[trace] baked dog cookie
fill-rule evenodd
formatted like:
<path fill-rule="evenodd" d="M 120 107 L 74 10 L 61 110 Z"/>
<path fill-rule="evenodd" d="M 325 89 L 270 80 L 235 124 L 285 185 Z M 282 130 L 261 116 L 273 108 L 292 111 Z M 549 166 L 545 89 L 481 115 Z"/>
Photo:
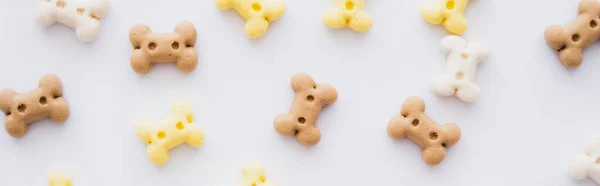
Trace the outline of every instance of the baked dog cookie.
<path fill-rule="evenodd" d="M 147 143 L 147 152 L 152 162 L 160 166 L 167 163 L 169 155 L 169 149 L 177 146 L 183 143 L 186 143 L 194 147 L 199 147 L 203 145 L 204 141 L 204 132 L 198 125 L 194 123 L 194 117 L 190 105 L 186 101 L 180 100 L 176 100 L 172 106 L 172 114 L 166 118 L 158 122 L 153 122 L 149 120 L 145 119 L 138 120 L 136 124 L 136 131 L 139 138 L 143 141 Z"/>
<path fill-rule="evenodd" d="M 598 15 L 600 15 L 600 3 L 596 0 L 580 0 L 578 15 L 575 20 L 565 27 L 558 26 L 556 25 L 548 27 L 545 32 L 545 39 L 548 45 L 551 48 L 557 51 L 561 62 L 566 68 L 576 68 L 581 65 L 583 58 L 583 49 L 588 47 L 592 43 L 599 39 L 600 33 L 599 29 L 600 19 Z"/>
<path fill-rule="evenodd" d="M 283 0 L 272 0 L 268 1 L 262 0 L 216 0 L 216 3 L 219 8 L 225 10 L 233 8 L 243 17 L 246 21 L 244 28 L 246 35 L 250 38 L 254 39 L 259 37 L 263 35 L 267 30 L 269 26 L 270 22 L 274 21 L 280 18 L 284 12 L 286 8 L 286 6 Z"/>
<path fill-rule="evenodd" d="M 401 114 L 391 119 L 388 125 L 387 131 L 390 137 L 394 139 L 399 139 L 408 138 L 418 144 L 422 149 L 422 158 L 428 165 L 438 165 L 445 159 L 446 153 L 446 149 L 454 145 L 459 141 L 461 134 L 460 128 L 455 123 L 448 123 L 443 125 L 439 125 L 424 113 L 425 109 L 425 103 L 421 98 L 414 96 L 416 97 L 410 97 L 402 104 Z"/>
<path fill-rule="evenodd" d="M 148 72 L 152 66 L 152 63 L 158 63 L 175 62 L 179 69 L 184 72 L 191 72 L 196 68 L 198 61 L 198 55 L 194 47 L 196 40 L 196 30 L 193 24 L 189 22 L 180 22 L 172 33 L 153 33 L 148 26 L 141 24 L 137 24 L 130 29 L 129 38 L 134 50 L 131 57 L 131 66 L 134 71 L 141 74 L 144 74 Z"/>
<path fill-rule="evenodd" d="M 328 84 L 315 84 L 314 80 L 309 75 L 302 73 L 292 76 L 290 84 L 295 93 L 295 97 L 289 113 L 280 115 L 275 118 L 274 123 L 275 130 L 280 134 L 286 136 L 295 136 L 300 143 L 306 146 L 311 146 L 316 144 L 319 142 L 321 134 L 319 128 L 316 127 L 316 122 L 323 107 L 332 104 L 337 100 L 338 94 L 336 89 L 332 86 Z"/>
<path fill-rule="evenodd" d="M 15 138 L 21 138 L 26 134 L 30 123 L 47 117 L 56 122 L 62 123 L 69 117 L 69 108 L 67 103 L 63 97 L 63 88 L 60 80 L 55 74 L 47 74 L 40 79 L 38 88 L 28 92 L 17 94 L 14 90 L 8 89 L 0 90 L 0 110 L 5 113 L 5 127 L 8 134 Z"/>
<path fill-rule="evenodd" d="M 369 30 L 372 26 L 372 20 L 370 15 L 364 10 L 365 6 L 365 0 L 334 0 L 334 7 L 330 8 L 323 14 L 322 19 L 325 24 L 331 28 L 340 28 L 347 27 L 359 32 L 364 32 Z"/>
<path fill-rule="evenodd" d="M 97 39 L 101 32 L 101 21 L 108 9 L 108 0 L 42 0 L 37 7 L 37 22 L 40 27 L 46 27 L 58 22 L 74 28 L 79 39 L 84 42 L 91 42 Z"/>
<path fill-rule="evenodd" d="M 588 177 L 592 179 L 597 183 L 600 184 L 600 136 L 595 136 L 587 145 L 583 153 L 578 155 L 574 160 L 571 165 L 569 171 L 573 179 L 578 179 L 576 180 L 584 179 Z"/>
<path fill-rule="evenodd" d="M 466 19 L 463 14 L 467 5 L 469 0 L 442 0 L 437 3 L 431 4 L 426 4 L 421 7 L 420 12 L 425 21 L 434 24 L 442 24 L 448 32 L 454 34 L 459 35 L 465 32 L 467 28 L 468 24 Z"/>
<path fill-rule="evenodd" d="M 48 177 L 50 186 L 72 186 L 72 182 L 70 176 L 65 173 L 61 171 L 54 171 L 50 173 Z"/>
<path fill-rule="evenodd" d="M 450 35 L 443 38 L 441 42 L 442 49 L 447 56 L 447 62 L 446 67 L 443 73 L 434 77 L 432 88 L 439 96 L 449 96 L 453 95 L 466 102 L 474 102 L 480 97 L 480 89 L 475 83 L 476 70 L 479 63 L 484 61 L 489 55 L 489 48 L 478 42 L 474 42 L 467 44 L 463 38 L 454 35 Z"/>
<path fill-rule="evenodd" d="M 243 166 L 242 173 L 243 178 L 239 186 L 276 186 L 275 184 L 267 180 L 266 175 L 266 174 L 263 168 L 260 164 L 252 162 L 247 164 Z"/>

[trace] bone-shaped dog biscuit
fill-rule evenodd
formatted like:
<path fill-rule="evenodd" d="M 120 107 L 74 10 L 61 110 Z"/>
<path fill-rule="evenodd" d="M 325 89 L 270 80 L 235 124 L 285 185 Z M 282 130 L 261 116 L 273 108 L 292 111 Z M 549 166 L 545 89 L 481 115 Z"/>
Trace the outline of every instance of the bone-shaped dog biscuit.
<path fill-rule="evenodd" d="M 425 21 L 434 24 L 442 24 L 450 33 L 459 35 L 465 32 L 467 28 L 467 21 L 463 14 L 468 3 L 468 0 L 441 0 L 440 2 L 431 4 L 426 4 L 421 7 L 420 12 Z"/>
<path fill-rule="evenodd" d="M 49 175 L 48 177 L 50 186 L 72 186 L 72 182 L 70 176 L 65 173 L 66 172 L 58 171 L 52 171 Z"/>
<path fill-rule="evenodd" d="M 266 174 L 263 168 L 260 164 L 253 162 L 252 162 L 243 166 L 242 170 L 242 174 L 243 178 L 241 182 L 238 186 L 276 186 L 275 184 L 267 180 Z"/>
<path fill-rule="evenodd" d="M 365 0 L 334 0 L 334 7 L 330 8 L 323 14 L 322 19 L 325 24 L 331 28 L 339 28 L 348 27 L 356 31 L 363 32 L 368 31 L 372 26 L 372 20 L 369 14 L 364 10 L 365 6 Z"/>
<path fill-rule="evenodd" d="M 558 26 L 556 25 L 548 27 L 545 32 L 545 39 L 549 47 L 557 51 L 561 63 L 568 68 L 576 68 L 580 66 L 583 60 L 583 49 L 588 47 L 591 44 L 599 39 L 600 35 L 600 18 L 597 16 L 600 15 L 600 3 L 596 0 L 581 0 L 579 7 L 579 13 L 575 20 L 565 27 Z"/>
<path fill-rule="evenodd" d="M 432 88 L 439 96 L 448 96 L 455 95 L 460 99 L 466 102 L 475 102 L 480 96 L 480 88 L 475 84 L 475 80 L 477 65 L 489 56 L 489 48 L 478 42 L 474 42 L 467 44 L 465 40 L 458 36 L 451 35 L 443 38 L 441 43 L 443 51 L 447 56 L 447 62 L 446 67 L 443 73 L 434 77 Z"/>
<path fill-rule="evenodd" d="M 7 132 L 14 138 L 19 138 L 25 135 L 28 129 L 30 123 L 47 117 L 56 122 L 62 123 L 69 117 L 69 108 L 67 103 L 63 97 L 63 90 L 61 82 L 57 76 L 52 74 L 47 74 L 41 78 L 37 89 L 24 93 L 17 94 L 14 90 L 6 89 L 0 91 L 0 108 L 5 114 L 5 127 Z"/>
<path fill-rule="evenodd" d="M 596 183 L 600 184 L 600 136 L 596 136 L 589 142 L 585 149 L 583 153 L 578 155 L 573 161 L 569 168 L 569 172 L 573 178 L 578 180 L 583 179 L 589 177 L 595 181 Z"/>
<path fill-rule="evenodd" d="M 143 141 L 147 143 L 147 152 L 151 161 L 158 165 L 164 165 L 168 160 L 170 149 L 183 143 L 187 143 L 194 147 L 199 147 L 203 145 L 204 141 L 204 132 L 198 125 L 194 123 L 194 119 L 193 112 L 190 106 L 186 101 L 180 100 L 176 100 L 172 106 L 172 114 L 166 118 L 158 122 L 153 122 L 143 118 L 136 123 L 136 131 L 139 138 Z"/>
<path fill-rule="evenodd" d="M 148 72 L 152 66 L 152 63 L 158 63 L 175 62 L 178 68 L 184 72 L 191 72 L 196 68 L 198 61 L 198 55 L 194 47 L 196 40 L 196 30 L 193 24 L 189 22 L 181 22 L 176 27 L 173 33 L 153 33 L 148 26 L 142 24 L 138 24 L 132 27 L 130 30 L 129 38 L 134 50 L 131 57 L 131 66 L 134 71 L 141 74 L 144 74 Z"/>
<path fill-rule="evenodd" d="M 311 146 L 316 144 L 319 142 L 321 134 L 319 128 L 316 127 L 316 121 L 323 107 L 332 104 L 337 100 L 338 94 L 336 89 L 332 86 L 328 84 L 315 84 L 314 80 L 307 74 L 300 73 L 293 76 L 291 79 L 290 85 L 295 93 L 295 97 L 289 113 L 280 115 L 275 118 L 274 123 L 275 130 L 280 134 L 286 136 L 295 136 L 300 143 L 307 146 Z"/>
<path fill-rule="evenodd" d="M 105 15 L 108 8 L 108 0 L 42 0 L 42 2 L 38 4 L 37 11 L 37 23 L 42 27 L 46 27 L 58 22 L 74 28 L 79 39 L 84 42 L 91 42 L 95 40 L 99 37 L 101 30 L 101 20 Z"/>
<path fill-rule="evenodd" d="M 272 0 L 268 1 L 262 0 L 216 0 L 216 3 L 219 8 L 224 10 L 234 8 L 246 21 L 244 28 L 247 37 L 254 39 L 259 37 L 263 35 L 267 30 L 269 26 L 270 22 L 274 21 L 280 18 L 284 12 L 286 8 L 286 6 L 283 0 Z"/>
<path fill-rule="evenodd" d="M 402 104 L 401 114 L 391 119 L 386 130 L 391 138 L 396 139 L 408 138 L 418 144 L 422 149 L 422 158 L 428 165 L 438 165 L 445 159 L 446 153 L 446 149 L 454 145 L 459 141 L 461 134 L 460 128 L 454 123 L 439 125 L 424 113 L 425 109 L 425 103 L 420 97 L 410 97 Z"/>

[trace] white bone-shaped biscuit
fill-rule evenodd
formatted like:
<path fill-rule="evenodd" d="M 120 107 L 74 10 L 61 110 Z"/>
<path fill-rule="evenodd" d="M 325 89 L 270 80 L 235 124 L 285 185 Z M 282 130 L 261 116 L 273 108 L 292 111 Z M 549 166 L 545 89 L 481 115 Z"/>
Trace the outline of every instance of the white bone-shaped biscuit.
<path fill-rule="evenodd" d="M 443 51 L 447 56 L 447 62 L 446 67 L 443 73 L 434 77 L 432 88 L 439 96 L 450 96 L 454 95 L 465 102 L 472 102 L 477 100 L 480 95 L 480 89 L 475 83 L 475 78 L 477 66 L 480 62 L 484 61 L 489 55 L 489 48 L 478 42 L 472 42 L 467 45 L 466 41 L 462 37 L 451 35 L 443 38 L 441 43 Z"/>
<path fill-rule="evenodd" d="M 108 8 L 108 0 L 44 0 L 37 6 L 37 22 L 40 27 L 46 27 L 58 22 L 74 28 L 79 39 L 84 42 L 91 42 L 95 40 L 99 37 L 101 30 L 101 20 L 105 15 Z"/>
<path fill-rule="evenodd" d="M 569 171 L 573 179 L 578 179 L 576 180 L 584 179 L 588 177 L 592 179 L 600 185 L 600 168 L 599 164 L 600 152 L 600 136 L 596 136 L 589 142 L 584 151 L 584 153 L 578 155 L 573 161 L 569 169 Z"/>
<path fill-rule="evenodd" d="M 187 143 L 194 147 L 199 147 L 203 145 L 204 141 L 204 132 L 194 121 L 193 111 L 188 103 L 182 100 L 176 100 L 172 106 L 172 114 L 166 118 L 158 122 L 153 122 L 145 119 L 139 120 L 136 124 L 136 131 L 139 138 L 143 141 L 147 143 L 147 152 L 152 162 L 158 165 L 164 165 L 168 160 L 170 149 L 183 143 Z"/>

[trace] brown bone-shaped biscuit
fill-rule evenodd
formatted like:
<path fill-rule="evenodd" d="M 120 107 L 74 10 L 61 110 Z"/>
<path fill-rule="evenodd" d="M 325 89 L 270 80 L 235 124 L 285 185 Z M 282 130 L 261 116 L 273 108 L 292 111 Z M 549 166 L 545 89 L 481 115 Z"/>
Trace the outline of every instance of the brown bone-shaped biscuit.
<path fill-rule="evenodd" d="M 424 113 L 425 109 L 425 103 L 421 98 L 414 96 L 416 97 L 410 97 L 402 104 L 401 114 L 393 118 L 389 123 L 387 129 L 389 136 L 395 139 L 409 138 L 416 143 L 422 148 L 422 158 L 428 165 L 438 165 L 444 160 L 446 153 L 446 149 L 454 145 L 459 141 L 461 134 L 460 128 L 456 124 L 452 123 L 445 124 L 440 126 L 428 116 Z"/>
<path fill-rule="evenodd" d="M 545 39 L 548 45 L 553 49 L 557 51 L 561 62 L 566 68 L 575 68 L 579 67 L 583 59 L 583 49 L 587 47 L 594 42 L 600 37 L 600 3 L 595 0 L 580 0 L 578 15 L 574 21 L 565 27 L 558 26 L 556 25 L 548 27 L 545 32 Z"/>
<path fill-rule="evenodd" d="M 152 63 L 158 63 L 175 62 L 178 68 L 185 72 L 190 72 L 194 70 L 198 62 L 198 55 L 194 47 L 196 40 L 196 30 L 193 24 L 189 22 L 180 22 L 172 33 L 153 33 L 148 26 L 142 24 L 138 24 L 132 27 L 130 30 L 129 38 L 134 50 L 131 57 L 131 66 L 134 71 L 141 74 L 144 74 L 148 72 L 152 66 Z"/>
<path fill-rule="evenodd" d="M 32 122 L 48 117 L 53 121 L 62 123 L 69 117 L 69 108 L 67 103 L 63 97 L 63 91 L 61 82 L 57 76 L 53 74 L 47 74 L 41 78 L 37 89 L 24 93 L 17 94 L 14 90 L 8 89 L 0 90 L 0 110 L 6 114 L 5 119 L 5 128 L 8 133 L 15 138 L 19 138 L 25 135 L 28 129 L 28 125 Z"/>
<path fill-rule="evenodd" d="M 320 139 L 320 130 L 316 126 L 316 122 L 323 107 L 332 104 L 337 100 L 338 94 L 336 89 L 332 86 L 328 84 L 315 84 L 314 80 L 307 74 L 300 73 L 293 76 L 291 79 L 290 85 L 295 93 L 295 97 L 289 113 L 280 115 L 275 118 L 274 123 L 275 130 L 280 134 L 286 136 L 291 136 L 295 135 L 298 141 L 305 146 L 311 146 L 317 144 Z"/>

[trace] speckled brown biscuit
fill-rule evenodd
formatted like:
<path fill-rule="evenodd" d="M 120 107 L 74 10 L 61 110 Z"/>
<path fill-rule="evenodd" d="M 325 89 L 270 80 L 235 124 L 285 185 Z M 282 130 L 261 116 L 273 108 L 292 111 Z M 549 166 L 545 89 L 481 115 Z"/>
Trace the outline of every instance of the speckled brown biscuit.
<path fill-rule="evenodd" d="M 52 74 L 44 75 L 39 82 L 38 88 L 26 93 L 17 94 L 14 90 L 6 89 L 0 91 L 0 109 L 6 114 L 5 119 L 5 129 L 12 137 L 19 138 L 25 135 L 28 129 L 29 123 L 48 117 L 55 122 L 63 122 L 69 117 L 69 108 L 67 103 L 63 97 L 63 91 L 61 82 L 57 76 Z"/>
<path fill-rule="evenodd" d="M 194 70 L 197 65 L 198 55 L 194 47 L 196 40 L 196 30 L 193 24 L 189 22 L 183 22 L 178 24 L 173 33 L 153 33 L 148 26 L 142 24 L 138 24 L 132 27 L 129 35 L 130 41 L 134 49 L 131 59 L 131 66 L 134 71 L 141 74 L 144 74 L 148 72 L 152 66 L 152 63 L 158 63 L 175 62 L 178 68 L 185 72 L 190 72 Z"/>
<path fill-rule="evenodd" d="M 314 80 L 307 74 L 299 73 L 292 77 L 290 84 L 295 94 L 295 98 L 289 113 L 280 115 L 275 118 L 274 123 L 275 130 L 280 134 L 286 136 L 295 136 L 300 143 L 307 146 L 311 146 L 317 144 L 320 139 L 320 130 L 316 126 L 317 119 L 323 107 L 332 104 L 337 100 L 338 94 L 335 88 L 328 84 L 315 84 Z"/>
<path fill-rule="evenodd" d="M 545 32 L 545 40 L 550 47 L 558 52 L 561 63 L 568 68 L 576 68 L 581 65 L 583 58 L 583 49 L 587 47 L 592 43 L 598 40 L 600 36 L 600 3 L 596 0 L 580 0 L 578 15 L 574 21 L 565 27 L 555 25 L 547 28 Z"/>
<path fill-rule="evenodd" d="M 401 114 L 395 117 L 389 122 L 387 130 L 389 136 L 395 139 L 409 138 L 416 143 L 422 148 L 422 158 L 428 165 L 438 165 L 444 160 L 446 153 L 446 149 L 454 145 L 459 141 L 461 134 L 460 128 L 454 123 L 439 125 L 425 114 L 425 105 L 423 100 L 418 97 L 410 97 L 402 104 Z"/>

